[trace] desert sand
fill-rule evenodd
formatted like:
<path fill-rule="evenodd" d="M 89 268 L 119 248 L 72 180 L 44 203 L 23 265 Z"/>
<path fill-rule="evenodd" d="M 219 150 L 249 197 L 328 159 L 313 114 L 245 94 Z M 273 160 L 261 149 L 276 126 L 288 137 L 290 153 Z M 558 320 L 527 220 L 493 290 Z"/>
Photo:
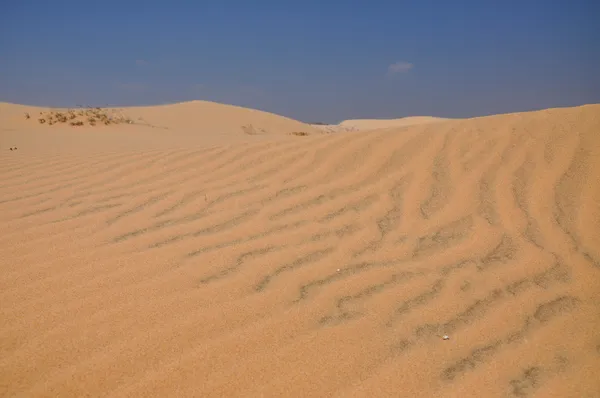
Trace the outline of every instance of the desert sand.
<path fill-rule="evenodd" d="M 399 127 L 431 123 L 450 120 L 445 118 L 432 117 L 428 116 L 411 116 L 413 117 L 408 117 L 396 119 L 355 119 L 342 121 L 339 125 L 343 127 L 351 127 L 357 130 L 369 130 L 394 127 Z"/>
<path fill-rule="evenodd" d="M 395 119 L 353 119 L 345 120 L 337 124 L 311 124 L 312 127 L 329 133 L 333 133 L 353 131 L 370 131 L 380 129 L 396 127 L 404 127 L 450 120 L 452 119 L 427 116 L 414 116 L 410 117 L 407 117 Z"/>
<path fill-rule="evenodd" d="M 360 131 L 329 134 L 316 127 L 269 113 L 195 100 L 180 104 L 110 110 L 111 115 L 125 115 L 126 123 L 89 126 L 39 123 L 40 113 L 59 111 L 8 104 L 0 107 L 0 396 L 13 397 L 236 397 L 600 397 L 600 105 L 403 125 L 361 124 Z"/>

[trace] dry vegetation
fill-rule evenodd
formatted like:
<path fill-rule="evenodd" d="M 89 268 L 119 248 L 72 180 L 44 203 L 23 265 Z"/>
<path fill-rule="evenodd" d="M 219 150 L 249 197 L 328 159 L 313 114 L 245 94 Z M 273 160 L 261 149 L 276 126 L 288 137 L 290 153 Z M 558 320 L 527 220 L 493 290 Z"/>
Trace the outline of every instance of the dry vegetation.
<path fill-rule="evenodd" d="M 250 135 L 257 135 L 266 134 L 267 132 L 265 129 L 261 128 L 256 128 L 251 124 L 247 125 L 245 125 L 241 127 L 242 130 L 245 134 Z M 290 135 L 299 136 L 307 136 L 310 134 L 309 133 L 301 131 L 296 131 L 289 133 Z"/>
<path fill-rule="evenodd" d="M 72 126 L 81 126 L 88 125 L 93 126 L 100 125 L 123 124 L 133 124 L 132 120 L 117 110 L 97 107 L 91 108 L 86 108 L 70 109 L 63 111 L 57 110 L 41 111 L 37 120 L 41 124 L 53 125 L 56 124 L 68 124 Z M 31 119 L 30 113 L 25 113 L 25 119 Z"/>
<path fill-rule="evenodd" d="M 266 134 L 267 132 L 264 128 L 256 129 L 252 124 L 248 124 L 241 127 L 243 132 L 248 135 L 253 135 Z"/>

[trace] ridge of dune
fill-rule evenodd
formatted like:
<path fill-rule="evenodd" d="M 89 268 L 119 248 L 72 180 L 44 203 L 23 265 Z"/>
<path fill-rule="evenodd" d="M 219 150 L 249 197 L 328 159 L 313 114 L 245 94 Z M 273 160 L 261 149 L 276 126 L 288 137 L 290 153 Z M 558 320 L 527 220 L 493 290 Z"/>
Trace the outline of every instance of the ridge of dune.
<path fill-rule="evenodd" d="M 69 134 L 26 134 L 26 127 L 13 123 L 13 131 L 1 130 L 0 175 L 0 396 L 41 396 L 184 397 L 188 396 L 383 397 L 407 396 L 414 397 L 597 397 L 600 389 L 597 373 L 600 363 L 600 104 L 335 134 L 318 134 L 305 137 L 271 134 L 215 144 L 208 134 L 193 134 L 214 109 L 216 121 L 230 114 L 225 108 L 190 104 L 128 110 L 136 115 L 171 125 L 169 140 L 162 140 L 165 131 L 126 125 L 86 131 L 78 142 Z M 293 129 L 297 124 L 259 113 L 239 110 L 244 118 Z M 20 140 L 17 151 L 8 151 L 9 140 Z M 127 146 L 116 137 L 127 136 Z"/>
<path fill-rule="evenodd" d="M 404 127 L 423 124 L 455 120 L 460 120 L 428 116 L 411 116 L 394 119 L 351 119 L 345 120 L 337 124 L 311 124 L 312 127 L 330 133 L 336 133 L 354 131 L 368 131 L 380 129 L 385 129 L 399 127 Z"/>
<path fill-rule="evenodd" d="M 188 129 L 193 128 L 203 132 L 219 133 L 238 132 L 242 126 L 252 126 L 254 131 L 248 134 L 267 134 L 271 133 L 282 134 L 303 131 L 309 133 L 318 133 L 310 125 L 287 117 L 264 111 L 239 106 L 224 104 L 209 101 L 196 100 L 187 102 L 147 107 L 133 107 L 124 109 L 135 118 L 140 117 L 152 124 L 163 125 L 172 129 Z"/>
<path fill-rule="evenodd" d="M 81 126 L 71 126 L 68 122 L 49 125 L 46 120 L 50 115 L 93 108 L 49 108 L 6 103 L 0 103 L 0 129 L 7 140 L 17 145 L 25 141 L 31 150 L 38 149 L 42 151 L 52 147 L 55 152 L 67 152 L 75 150 L 82 152 L 103 148 L 136 149 L 141 141 L 148 148 L 161 148 L 174 145 L 187 146 L 210 141 L 216 145 L 277 139 L 290 134 L 305 135 L 323 134 L 322 131 L 299 121 L 264 111 L 207 101 L 191 101 L 165 105 L 124 107 L 116 108 L 112 107 L 98 108 L 106 119 L 119 118 L 129 122 L 104 126 L 102 122 L 90 127 L 86 116 L 76 118 L 85 124 Z"/>
<path fill-rule="evenodd" d="M 290 133 L 297 131 L 316 133 L 317 131 L 308 124 L 269 112 L 238 106 L 199 100 L 194 100 L 170 104 L 147 106 L 115 107 L 101 107 L 109 111 L 122 112 L 130 117 L 134 123 L 158 127 L 165 129 L 183 131 L 192 130 L 196 133 L 209 133 L 213 134 L 234 133 L 240 133 L 242 126 L 252 126 L 254 131 L 246 134 Z M 76 108 L 55 108 L 23 105 L 0 102 L 0 119 L 5 129 L 20 128 L 27 126 L 35 126 L 35 115 L 52 110 L 63 111 Z M 28 113 L 34 117 L 30 123 L 23 116 Z"/>
<path fill-rule="evenodd" d="M 428 116 L 410 116 L 396 119 L 351 119 L 342 121 L 337 125 L 344 127 L 354 128 L 360 130 L 371 130 L 383 128 L 401 127 L 415 125 L 438 122 L 452 120 L 452 119 Z"/>

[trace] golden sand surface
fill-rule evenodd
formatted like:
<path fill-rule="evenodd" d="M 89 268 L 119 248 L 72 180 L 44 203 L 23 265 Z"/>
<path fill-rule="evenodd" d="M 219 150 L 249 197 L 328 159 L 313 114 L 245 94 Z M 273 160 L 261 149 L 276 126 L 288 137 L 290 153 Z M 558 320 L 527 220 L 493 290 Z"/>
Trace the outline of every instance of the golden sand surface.
<path fill-rule="evenodd" d="M 362 126 L 362 131 L 327 134 L 313 126 L 264 112 L 212 103 L 197 102 L 106 111 L 129 122 L 79 126 L 39 123 L 40 114 L 59 111 L 0 103 L 0 397 L 483 397 L 600 397 L 600 105 L 594 105 L 399 126 Z"/>

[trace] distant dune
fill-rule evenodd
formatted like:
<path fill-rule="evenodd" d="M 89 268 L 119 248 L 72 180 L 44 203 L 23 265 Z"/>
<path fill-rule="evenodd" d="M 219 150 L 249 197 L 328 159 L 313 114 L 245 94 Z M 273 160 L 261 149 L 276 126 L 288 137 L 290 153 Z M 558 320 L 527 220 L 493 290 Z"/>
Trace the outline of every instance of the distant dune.
<path fill-rule="evenodd" d="M 405 118 L 394 122 L 346 121 L 362 131 L 331 135 L 309 125 L 268 113 L 198 101 L 180 104 L 113 110 L 133 123 L 74 126 L 40 124 L 36 118 L 46 109 L 0 104 L 0 396 L 45 397 L 192 397 L 599 397 L 600 387 L 600 104 L 460 120 Z"/>
<path fill-rule="evenodd" d="M 135 118 L 141 118 L 149 123 L 175 129 L 185 130 L 194 129 L 196 133 L 213 134 L 236 134 L 241 131 L 248 134 L 283 134 L 301 131 L 309 133 L 317 132 L 308 125 L 279 115 L 257 110 L 205 101 L 191 101 L 177 104 L 150 107 L 128 108 L 127 112 Z M 246 131 L 242 130 L 243 126 L 252 126 Z"/>
<path fill-rule="evenodd" d="M 311 126 L 331 133 L 353 131 L 366 131 L 380 129 L 399 127 L 403 127 L 423 124 L 453 120 L 451 119 L 426 116 L 416 116 L 414 117 L 407 117 L 396 119 L 352 119 L 343 121 L 337 124 L 331 125 L 324 124 L 320 125 L 316 124 Z"/>
<path fill-rule="evenodd" d="M 191 101 L 182 103 L 146 107 L 102 108 L 101 113 L 113 118 L 126 118 L 131 120 L 131 124 L 108 125 L 98 122 L 92 127 L 88 121 L 89 115 L 75 119 L 84 122 L 83 126 L 71 126 L 70 122 L 49 124 L 47 120 L 50 114 L 60 113 L 66 115 L 70 112 L 78 113 L 82 108 L 49 108 L 35 107 L 5 103 L 0 103 L 0 128 L 5 136 L 15 142 L 26 141 L 32 151 L 36 148 L 75 151 L 124 149 L 161 148 L 175 144 L 183 146 L 199 143 L 227 144 L 268 139 L 275 139 L 279 136 L 297 133 L 304 133 L 310 135 L 324 133 L 305 123 L 267 112 L 205 101 Z M 102 131 L 102 135 L 89 133 Z M 51 135 L 45 134 L 50 130 L 54 133 Z M 144 134 L 144 139 L 140 140 L 140 134 Z M 39 119 L 44 119 L 44 123 L 40 123 Z"/>
<path fill-rule="evenodd" d="M 417 116 L 413 117 L 407 117 L 396 119 L 360 119 L 346 120 L 338 124 L 342 127 L 347 127 L 354 128 L 358 130 L 372 130 L 386 128 L 410 126 L 450 120 L 450 119 L 426 116 Z"/>

